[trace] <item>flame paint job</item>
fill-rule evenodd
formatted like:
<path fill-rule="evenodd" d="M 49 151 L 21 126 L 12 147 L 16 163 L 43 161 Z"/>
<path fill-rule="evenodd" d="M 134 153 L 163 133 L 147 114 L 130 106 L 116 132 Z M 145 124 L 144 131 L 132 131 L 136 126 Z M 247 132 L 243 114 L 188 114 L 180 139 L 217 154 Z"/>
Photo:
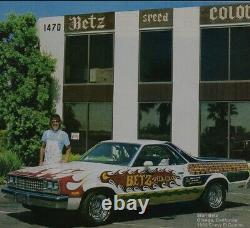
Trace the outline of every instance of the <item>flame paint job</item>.
<path fill-rule="evenodd" d="M 100 180 L 104 183 L 109 183 L 121 188 L 122 190 L 126 192 L 128 188 L 129 189 L 140 189 L 141 191 L 145 191 L 148 189 L 154 190 L 156 187 L 165 188 L 171 188 L 174 186 L 179 186 L 181 185 L 177 183 L 177 179 L 180 179 L 180 176 L 176 175 L 174 171 L 174 170 L 155 168 L 157 169 L 147 170 L 138 170 L 140 169 L 132 170 L 127 170 L 125 171 L 119 170 L 115 172 L 109 171 L 104 171 L 100 176 Z"/>

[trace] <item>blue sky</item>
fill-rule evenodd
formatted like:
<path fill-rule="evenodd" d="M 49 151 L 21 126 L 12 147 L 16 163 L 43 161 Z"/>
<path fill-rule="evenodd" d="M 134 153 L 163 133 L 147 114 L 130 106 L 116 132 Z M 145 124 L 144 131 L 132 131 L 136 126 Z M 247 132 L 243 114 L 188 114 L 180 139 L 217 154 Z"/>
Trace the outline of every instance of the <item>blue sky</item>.
<path fill-rule="evenodd" d="M 11 12 L 14 12 L 18 14 L 22 14 L 28 12 L 32 12 L 37 17 L 59 16 L 63 15 L 72 14 L 81 14 L 93 12 L 107 12 L 120 11 L 156 8 L 169 8 L 195 6 L 200 6 L 221 4 L 223 5 L 231 3 L 229 1 L 191 1 L 0 1 L 0 20 L 6 19 L 6 15 Z"/>

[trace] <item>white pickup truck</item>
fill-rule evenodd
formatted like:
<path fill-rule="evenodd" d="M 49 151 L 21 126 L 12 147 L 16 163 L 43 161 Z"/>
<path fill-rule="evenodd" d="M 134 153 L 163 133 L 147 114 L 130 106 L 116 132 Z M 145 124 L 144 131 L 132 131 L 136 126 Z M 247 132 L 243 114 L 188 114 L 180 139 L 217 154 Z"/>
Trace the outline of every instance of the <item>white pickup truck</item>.
<path fill-rule="evenodd" d="M 247 162 L 242 160 L 218 159 L 203 159 L 194 157 L 186 153 L 171 143 L 160 141 L 137 140 L 133 142 L 124 141 L 112 141 L 111 140 L 101 142 L 85 153 L 79 161 L 62 164 L 58 164 L 25 168 L 9 173 L 7 185 L 2 190 L 7 196 L 12 198 L 21 203 L 26 207 L 34 211 L 38 208 L 63 208 L 69 210 L 79 210 L 82 217 L 83 222 L 96 225 L 100 225 L 110 221 L 113 213 L 113 208 L 108 210 L 104 208 L 102 203 L 104 199 L 116 197 L 126 200 L 131 199 L 149 199 L 149 204 L 156 204 L 194 200 L 201 200 L 207 209 L 211 211 L 222 210 L 225 204 L 226 196 L 227 191 L 236 190 L 240 190 L 246 187 L 249 180 L 249 174 Z"/>

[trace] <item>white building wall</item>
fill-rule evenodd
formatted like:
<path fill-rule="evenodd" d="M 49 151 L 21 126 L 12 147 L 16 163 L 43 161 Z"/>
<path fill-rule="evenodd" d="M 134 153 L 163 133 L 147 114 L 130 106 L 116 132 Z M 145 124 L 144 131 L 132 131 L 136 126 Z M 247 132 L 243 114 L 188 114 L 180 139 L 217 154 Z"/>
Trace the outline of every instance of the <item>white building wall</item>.
<path fill-rule="evenodd" d="M 42 18 L 38 20 L 37 27 L 38 31 L 38 35 L 40 39 L 40 47 L 41 51 L 46 53 L 50 55 L 54 58 L 56 59 L 56 65 L 55 72 L 53 76 L 56 80 L 59 87 L 57 90 L 58 92 L 56 102 L 56 113 L 58 113 L 61 117 L 62 115 L 63 109 L 63 100 L 62 102 L 63 96 L 63 80 L 64 58 L 64 18 L 65 17 L 62 16 L 58 17 L 52 17 Z M 53 28 L 53 24 L 57 24 L 53 31 L 44 31 L 44 25 L 46 25 L 46 29 L 49 24 L 51 25 L 51 29 Z M 57 32 L 57 26 L 59 23 L 61 27 L 59 32 L 58 30 Z"/>
<path fill-rule="evenodd" d="M 173 89 L 172 112 L 172 142 L 179 146 L 188 152 L 194 155 L 198 155 L 199 120 L 199 56 L 200 42 L 199 11 L 199 7 L 195 7 L 191 8 L 180 8 L 174 9 L 173 18 Z"/>
<path fill-rule="evenodd" d="M 139 42 L 139 11 L 134 11 L 132 12 L 119 12 L 115 13 L 115 35 L 114 58 L 114 84 L 113 107 L 113 139 L 137 139 L 138 100 L 138 64 Z"/>

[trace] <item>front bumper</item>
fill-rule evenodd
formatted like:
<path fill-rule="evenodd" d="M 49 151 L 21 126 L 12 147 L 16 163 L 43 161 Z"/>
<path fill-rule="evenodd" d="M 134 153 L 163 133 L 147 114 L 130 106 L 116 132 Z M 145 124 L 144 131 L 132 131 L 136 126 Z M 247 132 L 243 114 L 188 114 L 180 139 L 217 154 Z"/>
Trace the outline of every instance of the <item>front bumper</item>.
<path fill-rule="evenodd" d="M 24 204 L 31 206 L 35 206 L 47 208 L 64 209 L 72 210 L 76 210 L 78 209 L 80 204 L 81 198 L 71 198 L 67 196 L 61 195 L 56 195 L 45 193 L 41 193 L 22 190 L 8 187 L 5 187 L 0 190 L 7 195 L 4 196 L 13 200 L 16 202 Z"/>

